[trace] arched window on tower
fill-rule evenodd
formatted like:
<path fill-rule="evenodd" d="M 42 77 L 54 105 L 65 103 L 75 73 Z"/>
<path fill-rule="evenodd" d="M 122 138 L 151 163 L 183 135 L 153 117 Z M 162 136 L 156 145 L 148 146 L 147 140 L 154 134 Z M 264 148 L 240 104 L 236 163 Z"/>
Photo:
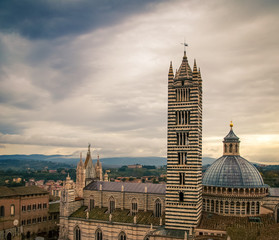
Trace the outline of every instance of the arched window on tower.
<path fill-rule="evenodd" d="M 101 229 L 97 229 L 95 235 L 96 240 L 103 240 L 103 237 Z"/>
<path fill-rule="evenodd" d="M 127 238 L 125 232 L 121 232 L 119 235 L 118 240 L 127 240 Z"/>
<path fill-rule="evenodd" d="M 161 217 L 162 213 L 161 210 L 162 208 L 160 199 L 157 199 L 155 202 L 155 217 Z"/>
<path fill-rule="evenodd" d="M 81 234 L 80 229 L 77 225 L 74 230 L 74 240 L 81 240 Z"/>
<path fill-rule="evenodd" d="M 236 153 L 238 153 L 238 145 L 236 143 L 235 148 Z"/>
<path fill-rule="evenodd" d="M 232 151 L 233 145 L 231 143 L 229 146 L 229 152 L 232 153 Z"/>
<path fill-rule="evenodd" d="M 113 197 L 110 197 L 109 202 L 109 212 L 112 213 L 115 209 L 115 201 Z"/>
<path fill-rule="evenodd" d="M 225 143 L 224 148 L 225 153 L 227 153 L 227 145 Z"/>

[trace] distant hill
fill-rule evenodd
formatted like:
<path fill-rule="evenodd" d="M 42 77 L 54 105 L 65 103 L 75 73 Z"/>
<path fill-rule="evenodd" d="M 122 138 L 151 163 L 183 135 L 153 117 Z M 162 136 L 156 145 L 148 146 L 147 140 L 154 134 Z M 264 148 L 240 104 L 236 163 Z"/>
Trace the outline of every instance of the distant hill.
<path fill-rule="evenodd" d="M 16 164 L 9 161 L 17 161 L 18 164 L 25 166 L 29 161 L 29 164 L 34 165 L 36 161 L 45 161 L 55 163 L 66 164 L 67 167 L 71 166 L 75 166 L 80 159 L 71 155 L 49 155 L 33 154 L 31 155 L 0 155 L 0 167 L 7 168 L 10 164 L 14 165 Z M 102 158 L 101 161 L 104 167 L 119 167 L 119 166 L 135 164 L 148 165 L 162 166 L 167 164 L 166 158 L 160 157 L 116 157 L 112 158 Z M 213 164 L 211 163 L 216 159 L 206 157 L 203 160 L 203 165 Z M 93 158 L 93 162 L 97 161 Z M 60 167 L 60 165 L 56 165 Z"/>

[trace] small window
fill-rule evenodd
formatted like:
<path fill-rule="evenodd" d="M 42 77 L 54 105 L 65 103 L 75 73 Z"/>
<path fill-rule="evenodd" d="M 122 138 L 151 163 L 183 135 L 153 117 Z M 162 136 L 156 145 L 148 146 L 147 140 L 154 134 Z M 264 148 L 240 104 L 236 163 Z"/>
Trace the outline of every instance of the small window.
<path fill-rule="evenodd" d="M 42 209 L 42 204 L 40 202 L 38 205 L 38 209 Z"/>
<path fill-rule="evenodd" d="M 95 202 L 94 199 L 90 199 L 90 210 L 93 210 L 95 206 Z"/>
<path fill-rule="evenodd" d="M 102 232 L 101 229 L 97 229 L 96 234 L 95 233 L 96 237 L 95 235 L 96 240 L 103 240 L 102 236 Z"/>
<path fill-rule="evenodd" d="M 184 193 L 183 192 L 179 192 L 179 201 L 182 202 L 184 201 Z"/>
<path fill-rule="evenodd" d="M 138 210 L 138 206 L 137 201 L 136 199 L 132 199 L 131 212 L 133 216 L 135 216 Z"/>
<path fill-rule="evenodd" d="M 26 210 L 26 206 L 23 205 L 22 208 L 22 212 L 25 212 Z"/>
<path fill-rule="evenodd" d="M 33 218 L 32 221 L 33 224 L 37 223 L 36 222 L 36 218 Z"/>
<path fill-rule="evenodd" d="M 31 205 L 28 205 L 27 207 L 27 211 L 31 211 Z"/>
<path fill-rule="evenodd" d="M 79 227 L 77 226 L 74 231 L 74 240 L 81 240 L 81 233 Z"/>
<path fill-rule="evenodd" d="M 127 240 L 126 234 L 123 232 L 122 231 L 119 235 L 119 238 L 117 239 L 122 240 Z"/>
<path fill-rule="evenodd" d="M 5 210 L 4 206 L 1 206 L 0 209 L 0 217 L 4 217 L 5 215 Z"/>
<path fill-rule="evenodd" d="M 12 203 L 10 211 L 12 217 L 13 216 L 15 215 L 15 205 L 13 204 Z"/>
<path fill-rule="evenodd" d="M 38 223 L 42 222 L 42 218 L 40 217 L 38 217 L 37 221 Z"/>
<path fill-rule="evenodd" d="M 38 205 L 34 204 L 33 205 L 32 209 L 35 210 L 36 210 L 36 206 Z"/>
<path fill-rule="evenodd" d="M 155 217 L 161 217 L 162 213 L 161 211 L 162 207 L 161 202 L 158 198 L 155 202 Z"/>
<path fill-rule="evenodd" d="M 47 203 L 43 203 L 43 207 L 44 209 L 47 208 Z"/>
<path fill-rule="evenodd" d="M 110 203 L 109 208 L 109 212 L 112 213 L 115 209 L 115 201 L 113 197 L 111 197 L 109 201 L 109 205 Z"/>

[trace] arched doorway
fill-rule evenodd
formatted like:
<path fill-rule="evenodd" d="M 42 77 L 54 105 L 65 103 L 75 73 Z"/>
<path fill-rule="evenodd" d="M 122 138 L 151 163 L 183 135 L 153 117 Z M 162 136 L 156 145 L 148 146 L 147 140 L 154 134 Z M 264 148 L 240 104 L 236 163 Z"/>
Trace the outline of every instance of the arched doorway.
<path fill-rule="evenodd" d="M 12 240 L 12 234 L 9 232 L 7 235 L 7 240 Z"/>

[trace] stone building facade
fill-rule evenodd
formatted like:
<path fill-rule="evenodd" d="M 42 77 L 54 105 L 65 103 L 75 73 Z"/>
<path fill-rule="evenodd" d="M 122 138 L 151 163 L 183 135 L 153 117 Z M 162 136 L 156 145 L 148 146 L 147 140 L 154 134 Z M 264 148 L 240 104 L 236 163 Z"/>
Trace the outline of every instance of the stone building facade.
<path fill-rule="evenodd" d="M 52 225 L 49 224 L 49 215 L 50 217 L 49 208 L 49 193 L 41 188 L 34 186 L 28 187 L 15 187 L 11 188 L 5 187 L 0 187 L 0 207 L 1 211 L 0 222 L 0 239 L 12 240 L 23 239 L 33 239 L 34 237 L 39 235 L 47 237 L 49 233 L 54 234 L 58 234 L 57 230 L 57 225 L 59 217 L 59 211 L 55 213 L 56 217 L 56 222 Z"/>

